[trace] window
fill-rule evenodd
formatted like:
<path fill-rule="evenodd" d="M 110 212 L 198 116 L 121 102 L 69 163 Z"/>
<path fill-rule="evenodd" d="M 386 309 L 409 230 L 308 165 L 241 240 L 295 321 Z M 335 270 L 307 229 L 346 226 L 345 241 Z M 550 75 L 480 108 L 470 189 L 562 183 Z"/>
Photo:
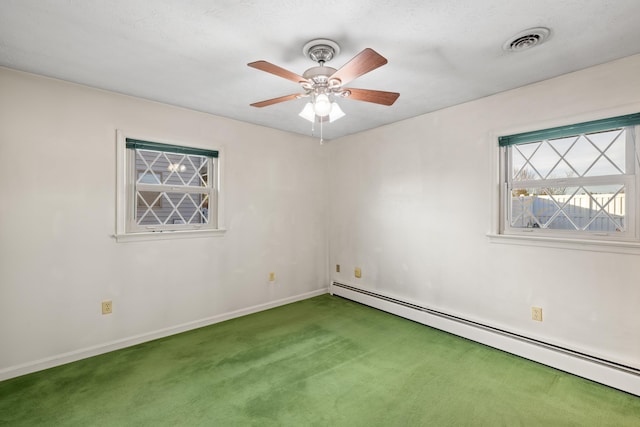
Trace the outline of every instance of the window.
<path fill-rule="evenodd" d="M 640 114 L 623 116 L 532 132 L 500 137 L 499 142 L 501 149 L 501 207 L 501 234 L 518 234 L 529 233 L 533 236 L 576 238 L 604 240 L 638 241 L 638 155 L 636 149 L 640 126 Z"/>
<path fill-rule="evenodd" d="M 141 237 L 169 237 L 210 234 L 219 230 L 219 151 L 167 144 L 125 137 L 122 133 L 118 131 L 118 220 L 116 237 L 120 240 L 137 240 Z"/>

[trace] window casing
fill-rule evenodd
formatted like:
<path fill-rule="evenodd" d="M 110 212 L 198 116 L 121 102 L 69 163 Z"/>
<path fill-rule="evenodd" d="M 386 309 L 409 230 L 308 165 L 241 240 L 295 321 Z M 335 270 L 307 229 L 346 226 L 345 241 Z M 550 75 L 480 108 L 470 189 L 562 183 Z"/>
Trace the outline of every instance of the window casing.
<path fill-rule="evenodd" d="M 222 231 L 219 212 L 220 176 L 219 151 L 156 142 L 125 137 L 119 130 L 118 135 L 118 210 L 116 238 L 120 241 L 154 238 L 195 237 Z"/>
<path fill-rule="evenodd" d="M 625 241 L 638 241 L 638 158 L 636 146 L 640 133 L 640 113 L 555 128 L 508 136 L 499 138 L 501 149 L 500 155 L 501 205 L 500 233 L 507 235 L 524 235 L 578 239 Z"/>

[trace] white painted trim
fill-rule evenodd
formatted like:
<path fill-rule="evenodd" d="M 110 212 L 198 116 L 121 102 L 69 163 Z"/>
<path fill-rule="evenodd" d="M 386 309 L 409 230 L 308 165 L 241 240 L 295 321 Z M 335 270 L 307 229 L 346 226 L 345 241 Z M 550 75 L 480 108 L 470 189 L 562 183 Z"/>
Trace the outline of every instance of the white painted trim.
<path fill-rule="evenodd" d="M 329 294 L 340 296 L 399 316 L 486 345 L 490 346 L 527 359 L 633 394 L 640 397 L 640 376 L 612 367 L 548 348 L 531 342 L 520 340 L 485 329 L 479 328 L 432 314 L 337 286 L 331 285 Z"/>
<path fill-rule="evenodd" d="M 126 145 L 124 133 L 120 130 L 116 130 L 116 235 L 124 235 L 126 232 L 126 221 L 127 217 L 126 213 L 127 205 L 126 199 L 127 189 L 126 190 L 127 180 L 126 153 Z"/>
<path fill-rule="evenodd" d="M 316 290 L 270 302 L 257 305 L 170 327 L 117 340 L 81 349 L 10 367 L 0 370 L 0 381 L 65 364 L 128 347 L 195 329 L 280 306 L 328 293 L 327 287 Z"/>
<path fill-rule="evenodd" d="M 615 253 L 636 255 L 640 255 L 640 243 L 635 242 L 594 240 L 539 236 L 525 235 L 523 231 L 523 235 L 509 234 L 503 234 L 487 233 L 486 235 L 491 243 L 531 246 L 577 250 L 586 251 Z"/>
<path fill-rule="evenodd" d="M 226 233 L 227 229 L 200 229 L 196 230 L 164 230 L 156 232 L 142 232 L 113 235 L 117 242 L 149 241 L 152 240 L 161 240 L 182 239 L 189 238 L 222 236 Z"/>

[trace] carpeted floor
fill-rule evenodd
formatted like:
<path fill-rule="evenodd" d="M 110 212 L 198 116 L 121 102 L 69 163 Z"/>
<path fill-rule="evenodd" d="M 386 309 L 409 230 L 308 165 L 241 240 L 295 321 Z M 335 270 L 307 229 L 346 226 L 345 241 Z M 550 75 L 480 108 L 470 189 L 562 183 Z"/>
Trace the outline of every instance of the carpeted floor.
<path fill-rule="evenodd" d="M 603 386 L 407 320 L 336 297 L 322 296 L 14 379 L 0 383 L 0 425 L 19 426 L 160 426 L 164 425 L 259 426 L 517 426 L 640 426 L 640 398 Z"/>

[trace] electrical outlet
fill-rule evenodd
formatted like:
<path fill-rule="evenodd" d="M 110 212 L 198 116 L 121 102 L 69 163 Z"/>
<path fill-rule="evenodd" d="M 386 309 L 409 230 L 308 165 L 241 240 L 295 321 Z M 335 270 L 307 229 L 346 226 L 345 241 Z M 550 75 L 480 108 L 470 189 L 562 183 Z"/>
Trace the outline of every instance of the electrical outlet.
<path fill-rule="evenodd" d="M 336 264 L 336 272 L 340 273 L 338 272 L 340 272 L 340 265 L 338 264 Z"/>
<path fill-rule="evenodd" d="M 103 315 L 112 313 L 112 301 L 110 300 L 104 300 L 106 301 L 102 301 L 102 313 Z"/>
<path fill-rule="evenodd" d="M 540 307 L 532 307 L 532 320 L 542 322 L 543 318 L 542 317 L 542 308 Z"/>
<path fill-rule="evenodd" d="M 355 274 L 356 279 L 357 278 L 361 278 L 362 276 L 361 268 L 357 267 L 356 266 L 354 274 Z"/>
<path fill-rule="evenodd" d="M 276 272 L 270 272 L 269 275 L 269 280 L 270 282 L 274 282 L 276 278 L 275 273 Z"/>

